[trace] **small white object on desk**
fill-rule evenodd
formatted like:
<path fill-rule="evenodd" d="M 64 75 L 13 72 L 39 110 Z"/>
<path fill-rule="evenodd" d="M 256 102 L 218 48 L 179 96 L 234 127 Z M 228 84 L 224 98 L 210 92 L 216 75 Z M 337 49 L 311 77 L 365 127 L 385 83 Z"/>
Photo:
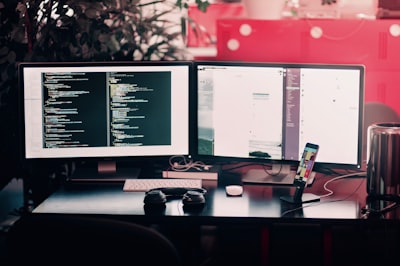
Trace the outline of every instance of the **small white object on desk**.
<path fill-rule="evenodd" d="M 241 196 L 243 192 L 243 187 L 240 185 L 228 185 L 225 187 L 226 193 L 229 196 Z"/>

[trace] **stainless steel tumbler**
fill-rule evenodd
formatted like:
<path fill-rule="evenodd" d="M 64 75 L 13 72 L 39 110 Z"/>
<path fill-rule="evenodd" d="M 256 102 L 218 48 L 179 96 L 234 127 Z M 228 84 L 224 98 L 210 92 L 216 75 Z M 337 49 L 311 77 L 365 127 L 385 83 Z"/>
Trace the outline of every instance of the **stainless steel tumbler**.
<path fill-rule="evenodd" d="M 368 128 L 367 137 L 368 144 L 367 149 L 367 191 L 370 196 L 391 195 L 400 195 L 400 123 L 378 123 L 370 125 Z"/>

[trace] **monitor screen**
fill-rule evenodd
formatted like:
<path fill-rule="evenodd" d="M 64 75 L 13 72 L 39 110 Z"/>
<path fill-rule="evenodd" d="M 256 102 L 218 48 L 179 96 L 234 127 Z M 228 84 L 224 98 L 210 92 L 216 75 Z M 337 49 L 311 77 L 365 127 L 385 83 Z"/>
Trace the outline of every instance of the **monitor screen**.
<path fill-rule="evenodd" d="M 172 155 L 189 155 L 190 94 L 192 69 L 193 62 L 179 61 L 144 61 L 139 62 L 104 62 L 82 63 L 65 62 L 59 63 L 20 63 L 19 70 L 23 115 L 23 154 L 25 159 L 118 158 L 168 157 Z"/>
<path fill-rule="evenodd" d="M 302 155 L 306 142 L 319 144 L 319 152 L 315 166 L 322 166 L 350 168 L 360 168 L 362 157 L 362 132 L 364 89 L 364 66 L 358 65 L 291 64 L 285 63 L 224 62 L 195 62 L 197 90 L 197 153 L 198 157 L 235 161 L 251 161 L 275 163 L 298 163 Z"/>

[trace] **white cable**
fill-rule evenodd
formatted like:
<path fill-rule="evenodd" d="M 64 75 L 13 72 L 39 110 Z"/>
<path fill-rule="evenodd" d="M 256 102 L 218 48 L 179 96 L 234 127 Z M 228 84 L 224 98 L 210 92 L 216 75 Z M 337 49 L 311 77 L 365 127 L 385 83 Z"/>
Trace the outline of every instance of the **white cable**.
<path fill-rule="evenodd" d="M 332 190 L 328 189 L 327 185 L 332 182 L 337 180 L 353 176 L 357 176 L 361 174 L 366 174 L 366 172 L 356 172 L 358 173 L 354 173 L 343 175 L 341 175 L 337 177 L 331 179 L 326 182 L 325 182 L 323 187 L 325 191 L 328 191 L 328 193 L 324 195 L 319 196 L 320 198 L 327 197 L 333 195 L 334 192 Z"/>
<path fill-rule="evenodd" d="M 332 182 L 337 180 L 352 176 L 356 176 L 364 174 L 366 174 L 366 172 L 355 172 L 357 173 L 353 173 L 339 176 L 331 179 L 324 183 L 324 189 L 330 193 L 323 195 L 319 196 L 320 198 L 327 197 L 333 194 L 333 191 L 327 188 L 327 185 Z M 288 210 L 282 213 L 281 216 L 282 217 L 289 213 L 302 209 L 318 205 L 330 203 L 340 201 L 342 200 L 334 200 L 332 201 L 323 201 L 314 202 L 291 209 Z"/>

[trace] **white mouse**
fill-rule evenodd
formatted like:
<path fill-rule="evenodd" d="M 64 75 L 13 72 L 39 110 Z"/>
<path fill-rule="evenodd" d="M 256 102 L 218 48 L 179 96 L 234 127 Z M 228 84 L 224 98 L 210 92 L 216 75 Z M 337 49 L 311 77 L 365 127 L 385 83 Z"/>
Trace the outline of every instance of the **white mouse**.
<path fill-rule="evenodd" d="M 229 196 L 241 196 L 243 192 L 243 187 L 240 185 L 228 185 L 225 187 L 226 193 Z"/>

